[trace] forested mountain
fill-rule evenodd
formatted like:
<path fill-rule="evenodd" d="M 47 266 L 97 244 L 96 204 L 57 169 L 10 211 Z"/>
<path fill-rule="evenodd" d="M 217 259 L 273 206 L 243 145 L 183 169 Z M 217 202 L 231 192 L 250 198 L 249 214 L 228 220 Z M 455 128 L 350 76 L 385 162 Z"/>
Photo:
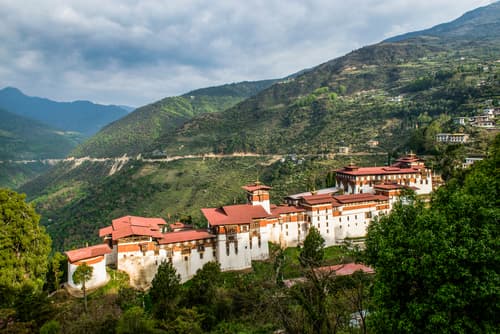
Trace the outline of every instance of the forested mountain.
<path fill-rule="evenodd" d="M 58 102 L 43 98 L 26 96 L 19 89 L 11 87 L 6 87 L 0 91 L 0 107 L 11 112 L 33 119 L 37 120 L 59 130 L 79 132 L 85 136 L 90 136 L 109 123 L 126 115 L 127 111 L 121 107 L 110 105 L 102 105 L 93 103 L 88 101 Z"/>
<path fill-rule="evenodd" d="M 18 160 L 44 159 L 53 158 L 62 158 L 66 156 L 71 149 L 75 147 L 78 141 L 78 136 L 74 133 L 69 133 L 56 130 L 44 124 L 10 112 L 0 109 L 0 160 L 7 160 L 11 159 Z"/>
<path fill-rule="evenodd" d="M 196 115 L 204 113 L 220 112 L 257 93 L 273 84 L 276 80 L 262 80 L 264 81 L 235 83 L 214 87 L 199 89 L 177 97 L 169 97 L 148 105 L 139 108 L 125 117 L 109 125 L 72 152 L 72 156 L 116 157 L 124 154 L 135 155 L 146 152 L 150 154 L 150 146 L 160 137 L 170 133 L 189 119 Z"/>
<path fill-rule="evenodd" d="M 245 152 L 259 153 L 266 156 L 255 158 L 196 159 L 153 163 L 133 161 L 111 176 L 116 166 L 112 161 L 104 163 L 63 164 L 22 188 L 37 204 L 57 248 L 81 245 L 83 241 L 95 237 L 97 229 L 123 213 L 178 218 L 191 216 L 195 223 L 204 224 L 199 212 L 200 208 L 244 201 L 239 186 L 257 178 L 273 187 L 274 203 L 283 195 L 322 186 L 328 172 L 352 159 L 361 164 L 384 164 L 388 157 L 413 150 L 420 154 L 434 155 L 436 168 L 448 148 L 435 144 L 435 134 L 439 132 L 468 132 L 474 140 L 465 148 L 471 152 L 483 152 L 494 132 L 455 124 L 452 117 L 480 114 L 486 108 L 498 107 L 500 99 L 500 36 L 493 36 L 475 23 L 480 15 L 494 16 L 500 21 L 500 9 L 495 3 L 488 11 L 480 9 L 461 18 L 457 29 L 468 29 L 468 34 L 456 37 L 425 36 L 367 46 L 282 81 L 239 103 L 232 95 L 211 110 L 220 112 L 201 112 L 215 94 L 193 92 L 180 97 L 167 99 L 139 109 L 123 120 L 111 125 L 88 143 L 76 150 L 74 154 L 102 156 L 106 154 L 136 153 L 151 154 L 156 151 L 169 155 Z M 348 146 L 359 156 L 330 158 L 339 146 Z M 368 140 L 379 141 L 378 147 L 369 147 Z M 282 160 L 268 155 L 285 154 Z M 139 145 L 131 144 L 136 138 Z M 199 102 L 198 110 L 193 102 Z"/>
<path fill-rule="evenodd" d="M 39 163 L 25 164 L 21 163 L 21 160 L 26 160 L 63 158 L 75 147 L 80 139 L 78 134 L 59 131 L 39 122 L 0 109 L 0 162 L 0 184 L 3 186 L 14 187 L 19 185 L 35 175 L 48 168 Z M 8 160 L 17 160 L 16 164 Z"/>

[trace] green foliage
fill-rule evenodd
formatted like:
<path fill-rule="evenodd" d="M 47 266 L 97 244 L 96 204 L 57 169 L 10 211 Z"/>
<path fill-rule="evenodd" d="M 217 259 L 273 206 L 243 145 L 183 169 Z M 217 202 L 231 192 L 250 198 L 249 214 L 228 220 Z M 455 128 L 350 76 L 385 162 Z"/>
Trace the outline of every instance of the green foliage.
<path fill-rule="evenodd" d="M 138 307 L 142 306 L 144 299 L 144 294 L 130 287 L 126 286 L 119 287 L 117 302 L 121 309 L 125 311 L 133 307 Z"/>
<path fill-rule="evenodd" d="M 201 325 L 204 331 L 209 331 L 219 322 L 227 317 L 230 310 L 230 306 L 224 293 L 221 289 L 223 283 L 223 279 L 220 268 L 220 264 L 216 262 L 209 262 L 204 265 L 188 283 L 186 292 L 184 298 L 184 304 L 188 307 L 196 307 L 198 313 L 204 317 L 201 321 Z"/>
<path fill-rule="evenodd" d="M 143 309 L 139 307 L 135 306 L 127 310 L 120 318 L 117 324 L 116 331 L 117 334 L 132 334 L 139 333 L 150 334 L 159 332 L 154 327 L 154 321 L 148 318 Z"/>
<path fill-rule="evenodd" d="M 8 295 L 11 293 L 15 293 L 24 287 L 29 287 L 36 291 L 41 291 L 48 265 L 48 257 L 50 250 L 51 241 L 44 228 L 39 225 L 39 217 L 31 205 L 25 203 L 25 195 L 21 195 L 13 191 L 5 189 L 0 189 L 0 229 L 2 232 L 0 235 L 0 257 L 1 261 L 0 266 L 2 269 L 0 272 L 0 290 L 1 294 L 0 305 L 6 303 L 11 299 Z"/>
<path fill-rule="evenodd" d="M 499 281 L 497 252 L 500 238 L 498 224 L 500 213 L 499 197 L 500 181 L 498 166 L 500 159 L 500 137 L 497 138 L 489 158 L 457 176 L 436 192 L 428 208 L 417 202 L 413 205 L 397 204 L 389 216 L 384 217 L 370 227 L 366 244 L 367 257 L 377 272 L 374 291 L 376 310 L 373 316 L 373 325 L 376 332 L 422 333 L 435 332 L 444 333 L 495 332 L 499 325 L 495 316 L 499 311 L 497 300 Z"/>
<path fill-rule="evenodd" d="M 51 291 L 55 291 L 59 289 L 66 272 L 67 272 L 67 259 L 63 254 L 59 252 L 55 252 L 52 256 L 49 262 L 49 269 L 47 273 L 46 283 L 45 285 L 45 289 Z"/>
<path fill-rule="evenodd" d="M 59 322 L 55 320 L 51 320 L 47 322 L 40 328 L 40 334 L 59 334 L 61 331 L 61 326 Z"/>
<path fill-rule="evenodd" d="M 303 247 L 300 253 L 299 257 L 299 261 L 301 265 L 305 268 L 311 268 L 318 267 L 322 264 L 324 257 L 324 251 L 325 241 L 317 229 L 312 225 L 308 232 L 307 236 L 304 241 Z"/>
<path fill-rule="evenodd" d="M 74 283 L 77 284 L 82 284 L 82 289 L 84 297 L 85 309 L 86 313 L 87 311 L 87 298 L 86 283 L 92 279 L 93 274 L 93 270 L 94 268 L 90 266 L 85 263 L 79 265 L 73 274 L 72 278 Z"/>
<path fill-rule="evenodd" d="M 181 292 L 180 281 L 180 276 L 177 274 L 175 269 L 170 262 L 164 261 L 159 266 L 156 274 L 153 280 L 149 294 L 152 304 L 152 311 L 156 319 L 169 320 L 176 314 L 176 307 L 178 304 Z"/>

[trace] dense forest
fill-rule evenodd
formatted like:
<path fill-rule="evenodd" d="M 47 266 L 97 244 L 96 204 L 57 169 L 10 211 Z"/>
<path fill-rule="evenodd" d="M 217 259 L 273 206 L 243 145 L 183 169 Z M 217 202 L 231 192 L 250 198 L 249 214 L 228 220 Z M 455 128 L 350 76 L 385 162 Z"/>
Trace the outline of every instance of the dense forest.
<path fill-rule="evenodd" d="M 0 237 L 2 269 L 0 277 L 0 331 L 6 333 L 116 333 L 270 333 L 281 329 L 288 333 L 495 333 L 499 326 L 498 289 L 500 285 L 498 249 L 499 245 L 500 136 L 496 137 L 486 159 L 465 170 L 457 169 L 446 184 L 433 194 L 430 202 L 425 205 L 409 191 L 391 213 L 370 224 L 365 250 L 349 246 L 324 248 L 324 241 L 313 227 L 301 248 L 282 249 L 271 244 L 271 258 L 266 261 L 255 261 L 250 272 L 222 272 L 216 263 L 208 263 L 188 282 L 181 284 L 171 264 L 161 263 L 150 291 L 136 291 L 129 287 L 127 275 L 110 269 L 111 281 L 104 287 L 89 293 L 87 308 L 83 300 L 60 289 L 66 260 L 58 253 L 50 255 L 50 239 L 39 223 L 39 217 L 23 197 L 7 189 L 0 192 L 0 220 L 3 233 Z M 339 276 L 317 269 L 322 266 L 361 260 L 375 269 L 375 275 L 358 272 L 349 276 Z"/>

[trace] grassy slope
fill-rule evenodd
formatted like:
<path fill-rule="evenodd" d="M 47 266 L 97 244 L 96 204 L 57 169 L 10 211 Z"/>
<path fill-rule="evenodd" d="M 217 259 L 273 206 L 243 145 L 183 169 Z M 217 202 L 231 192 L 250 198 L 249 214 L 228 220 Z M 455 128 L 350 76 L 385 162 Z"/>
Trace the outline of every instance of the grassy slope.
<path fill-rule="evenodd" d="M 275 80 L 266 80 L 255 82 L 245 82 L 201 89 L 190 92 L 182 96 L 169 97 L 148 105 L 139 108 L 125 117 L 109 125 L 72 152 L 73 156 L 113 157 L 120 156 L 124 154 L 135 155 L 142 153 L 148 153 L 150 145 L 161 136 L 169 133 L 195 115 L 221 111 L 229 108 L 248 97 L 271 85 Z"/>

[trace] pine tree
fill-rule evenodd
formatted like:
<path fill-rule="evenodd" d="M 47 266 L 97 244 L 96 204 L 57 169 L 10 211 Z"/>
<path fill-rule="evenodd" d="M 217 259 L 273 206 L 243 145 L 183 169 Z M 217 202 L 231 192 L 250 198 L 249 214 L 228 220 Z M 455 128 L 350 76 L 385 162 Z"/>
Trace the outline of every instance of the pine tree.
<path fill-rule="evenodd" d="M 82 289 L 84 297 L 85 312 L 87 312 L 87 302 L 86 283 L 92 279 L 93 271 L 93 267 L 89 266 L 85 263 L 81 264 L 83 265 L 79 265 L 75 272 L 73 274 L 73 282 L 76 284 L 82 284 Z"/>

